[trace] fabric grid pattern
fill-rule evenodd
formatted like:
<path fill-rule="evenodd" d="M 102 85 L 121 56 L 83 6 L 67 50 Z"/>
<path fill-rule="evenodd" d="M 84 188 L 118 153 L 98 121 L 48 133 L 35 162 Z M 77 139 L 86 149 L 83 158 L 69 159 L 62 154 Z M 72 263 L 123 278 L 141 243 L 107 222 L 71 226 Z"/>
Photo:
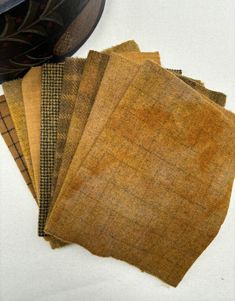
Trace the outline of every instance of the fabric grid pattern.
<path fill-rule="evenodd" d="M 57 133 L 57 138 L 55 156 L 55 160 L 53 176 L 52 183 L 52 189 L 51 193 L 53 198 L 54 190 L 56 186 L 59 171 L 61 166 L 63 153 L 64 153 L 64 149 L 66 144 L 67 136 L 70 124 L 71 117 L 73 113 L 78 91 L 80 82 L 84 67 L 85 63 L 85 59 L 67 58 L 64 65 L 63 79 L 61 95 L 60 102 L 60 107 L 58 120 Z"/>
<path fill-rule="evenodd" d="M 15 161 L 19 170 L 23 177 L 33 196 L 36 200 L 36 197 L 32 182 L 25 162 L 24 156 L 22 152 L 17 134 L 11 117 L 10 112 L 8 107 L 4 96 L 0 96 L 0 128 L 1 134 L 3 138 L 11 153 L 11 154 Z"/>
<path fill-rule="evenodd" d="M 139 53 L 139 48 L 137 44 L 133 41 L 128 41 L 105 50 L 101 53 L 93 51 L 90 51 L 87 58 L 85 63 L 83 72 L 77 93 L 76 102 L 75 102 L 72 114 L 70 117 L 71 119 L 67 135 L 66 143 L 64 147 L 64 151 L 62 156 L 60 168 L 56 170 L 57 178 L 57 182 L 53 191 L 54 193 L 53 200 L 55 201 L 59 193 L 61 188 L 68 169 L 79 142 L 93 103 L 105 70 L 109 57 L 107 53 L 123 53 L 123 54 L 131 52 L 132 56 L 135 53 Z M 159 54 L 155 54 L 151 55 L 156 59 L 156 55 L 159 60 Z"/>
<path fill-rule="evenodd" d="M 27 128 L 25 116 L 25 110 L 24 105 L 21 85 L 22 81 L 20 80 L 15 80 L 3 83 L 2 88 L 3 86 L 4 93 L 6 100 L 15 128 L 24 157 L 30 177 L 34 187 L 34 191 L 36 191 L 35 186 L 35 182 L 33 170 L 31 157 L 29 143 Z"/>
<path fill-rule="evenodd" d="M 44 227 L 46 220 L 50 204 L 51 196 L 52 182 L 52 178 L 54 167 L 54 162 L 56 145 L 57 133 L 57 124 L 59 113 L 59 103 L 60 99 L 63 75 L 64 64 L 45 64 L 42 68 L 42 83 L 41 116 L 41 134 L 40 157 L 40 190 L 39 213 L 39 217 L 38 232 L 39 236 L 45 236 Z"/>
<path fill-rule="evenodd" d="M 235 171 L 235 126 L 234 117 L 212 104 L 198 93 L 172 74 L 154 63 L 148 62 L 140 69 L 122 99 L 113 112 L 81 165 L 63 198 L 56 203 L 46 227 L 47 232 L 66 241 L 75 242 L 85 247 L 93 253 L 100 256 L 111 256 L 128 262 L 158 277 L 173 286 L 177 286 L 188 269 L 216 235 L 226 215 Z"/>

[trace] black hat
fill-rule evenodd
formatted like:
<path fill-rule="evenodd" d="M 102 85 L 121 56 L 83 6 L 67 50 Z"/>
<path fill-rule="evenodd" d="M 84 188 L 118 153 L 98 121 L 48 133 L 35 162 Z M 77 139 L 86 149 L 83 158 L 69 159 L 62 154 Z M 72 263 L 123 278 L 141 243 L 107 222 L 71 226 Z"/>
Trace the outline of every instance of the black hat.
<path fill-rule="evenodd" d="M 102 14 L 105 2 L 105 0 L 2 0 L 0 3 L 0 83 L 23 76 L 29 68 L 47 62 L 55 62 L 62 61 L 64 57 L 69 56 L 76 52 L 88 38 L 91 34 L 96 26 Z"/>

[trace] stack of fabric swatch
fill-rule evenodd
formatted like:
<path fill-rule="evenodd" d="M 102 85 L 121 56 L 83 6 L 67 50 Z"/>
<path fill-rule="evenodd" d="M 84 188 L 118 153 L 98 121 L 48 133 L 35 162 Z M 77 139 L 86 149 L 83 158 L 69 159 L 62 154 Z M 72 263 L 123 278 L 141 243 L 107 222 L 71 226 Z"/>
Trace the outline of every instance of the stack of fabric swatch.
<path fill-rule="evenodd" d="M 23 78 L 3 83 L 4 96 L 0 99 L 1 132 L 27 184 L 39 206 L 39 235 L 48 240 L 53 248 L 61 247 L 68 243 L 77 243 L 98 256 L 110 256 L 128 262 L 174 286 L 178 284 L 193 263 L 217 234 L 225 218 L 229 203 L 235 170 L 235 115 L 223 108 L 226 98 L 224 94 L 207 89 L 201 81 L 186 77 L 179 71 L 161 67 L 159 52 L 141 52 L 135 41 L 129 41 L 101 52 L 90 51 L 87 58 L 67 58 L 64 62 L 33 67 Z"/>

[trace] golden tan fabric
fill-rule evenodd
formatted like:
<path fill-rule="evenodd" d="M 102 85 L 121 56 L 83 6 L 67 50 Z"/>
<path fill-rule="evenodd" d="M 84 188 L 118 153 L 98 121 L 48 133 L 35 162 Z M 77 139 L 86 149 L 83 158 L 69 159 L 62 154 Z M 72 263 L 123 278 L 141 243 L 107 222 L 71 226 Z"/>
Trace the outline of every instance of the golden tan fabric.
<path fill-rule="evenodd" d="M 21 79 L 15 80 L 3 83 L 2 87 L 4 91 L 5 96 L 11 115 L 13 121 L 15 126 L 16 131 L 22 151 L 32 183 L 33 183 L 34 191 L 36 191 L 35 186 L 35 180 L 33 170 L 28 137 L 26 121 L 25 116 L 25 112 L 22 93 L 21 86 Z"/>
<path fill-rule="evenodd" d="M 62 187 L 60 191 L 61 195 L 63 193 L 63 189 L 68 186 L 76 171 L 90 149 L 97 136 L 100 132 L 105 123 L 119 101 L 124 94 L 130 83 L 133 78 L 138 71 L 139 65 L 134 63 L 130 60 L 125 59 L 122 53 L 122 56 L 116 54 L 112 54 L 109 60 L 109 62 L 106 68 L 104 78 L 100 87 L 93 106 L 91 111 L 84 131 L 69 169 L 67 172 L 66 178 L 63 178 Z M 145 54 L 143 61 L 147 60 Z M 60 198 L 58 193 L 54 196 Z M 116 87 L 118 82 L 118 88 Z"/>
<path fill-rule="evenodd" d="M 150 60 L 156 63 L 161 64 L 160 60 L 160 56 L 159 52 L 137 52 L 131 51 L 133 52 L 126 52 L 120 53 L 118 54 L 122 56 L 125 58 L 130 60 L 135 63 L 140 65 L 141 64 L 146 60 Z M 178 71 L 177 69 L 176 73 Z"/>
<path fill-rule="evenodd" d="M 205 96 L 209 98 L 214 102 L 222 106 L 225 106 L 226 100 L 226 95 L 220 92 L 210 90 L 204 87 L 201 81 L 194 80 L 192 79 L 181 75 L 181 76 L 178 77 L 184 81 L 184 82 L 188 84 L 196 90 Z"/>
<path fill-rule="evenodd" d="M 25 114 L 29 144 L 30 152 L 31 156 L 34 175 L 35 181 L 35 186 L 37 197 L 39 199 L 39 188 L 40 166 L 40 117 L 41 95 L 41 67 L 33 67 L 27 73 L 22 80 L 22 90 L 24 106 L 25 110 Z"/>
<path fill-rule="evenodd" d="M 111 256 L 128 262 L 160 278 L 171 285 L 176 286 L 196 259 L 214 238 L 224 220 L 227 211 L 235 169 L 235 118 L 233 114 L 227 114 L 225 110 L 214 105 L 171 73 L 151 62 L 147 62 L 140 69 L 122 99 L 114 110 L 76 174 L 62 199 L 57 202 L 51 214 L 46 227 L 47 232 L 64 240 L 75 242 L 89 249 L 92 253 L 102 256 Z"/>
<path fill-rule="evenodd" d="M 56 199 L 62 185 L 68 169 L 75 151 L 77 147 L 88 117 L 106 67 L 108 62 L 109 57 L 106 53 L 119 52 L 124 52 L 131 51 L 131 53 L 137 60 L 137 53 L 139 50 L 138 45 L 133 41 L 129 41 L 105 50 L 101 53 L 91 51 L 87 59 L 79 88 L 76 102 L 67 134 L 68 134 L 66 144 L 63 149 L 63 155 L 60 151 L 61 157 L 60 164 L 57 164 L 55 172 L 54 187 L 53 191 L 54 195 L 53 199 Z M 160 62 L 159 53 L 154 53 L 148 56 Z M 144 53 L 143 56 L 148 57 Z"/>
<path fill-rule="evenodd" d="M 17 135 L 13 121 L 11 117 L 9 109 L 4 96 L 2 94 L 0 97 L 0 131 L 3 138 L 10 151 L 12 156 L 14 159 L 16 163 L 18 168 L 22 175 L 34 198 L 36 199 L 36 195 L 34 189 L 32 185 L 32 182 L 28 172 L 23 153 L 19 143 L 19 139 Z"/>
<path fill-rule="evenodd" d="M 102 51 L 103 53 L 107 54 L 111 54 L 115 52 L 115 53 L 132 52 L 140 52 L 140 49 L 137 43 L 133 40 L 128 40 L 128 41 L 121 43 L 112 47 L 106 49 Z"/>
<path fill-rule="evenodd" d="M 66 143 L 64 149 L 62 156 L 60 169 L 58 174 L 57 183 L 54 193 L 54 199 L 55 199 L 64 180 L 66 173 L 78 144 L 85 125 L 92 105 L 105 69 L 108 61 L 108 56 L 97 52 L 90 52 L 87 58 L 78 90 L 75 104 L 72 116 L 70 116 L 71 119 L 67 135 Z"/>

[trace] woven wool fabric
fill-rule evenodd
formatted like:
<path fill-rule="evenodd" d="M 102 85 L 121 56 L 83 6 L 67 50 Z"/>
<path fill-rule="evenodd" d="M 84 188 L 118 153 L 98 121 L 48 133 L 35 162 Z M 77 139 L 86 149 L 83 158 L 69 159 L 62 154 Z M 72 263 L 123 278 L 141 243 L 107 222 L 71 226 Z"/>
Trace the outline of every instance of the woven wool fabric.
<path fill-rule="evenodd" d="M 77 58 L 67 58 L 64 65 L 63 80 L 60 102 L 60 106 L 59 113 L 57 129 L 57 138 L 55 156 L 54 170 L 53 174 L 52 185 L 52 189 L 51 193 L 53 196 L 54 189 L 56 186 L 57 179 L 62 160 L 62 156 L 63 154 L 68 132 L 71 117 L 73 112 L 76 99 L 81 78 L 85 63 L 85 59 Z"/>
<path fill-rule="evenodd" d="M 59 173 L 57 185 L 54 196 L 54 200 L 55 200 L 59 192 L 74 154 L 76 150 L 82 134 L 97 92 L 102 78 L 109 59 L 108 55 L 93 51 L 90 51 L 85 64 L 84 69 L 77 96 L 77 100 L 74 109 L 73 115 L 72 115 L 64 152 L 62 158 L 62 164 Z"/>
<path fill-rule="evenodd" d="M 151 60 L 159 64 L 161 64 L 160 60 L 160 56 L 159 52 L 136 52 L 132 51 L 130 52 L 126 52 L 120 53 L 118 54 L 122 56 L 127 59 L 128 59 L 137 64 L 141 64 L 146 60 Z M 175 72 L 181 74 L 181 70 L 175 70 Z"/>
<path fill-rule="evenodd" d="M 59 104 L 61 93 L 63 76 L 63 72 L 64 64 L 45 64 L 42 68 L 42 84 L 41 107 L 41 131 L 40 154 L 40 191 L 39 214 L 38 232 L 39 236 L 44 236 L 44 227 L 48 212 L 51 198 L 52 179 L 54 167 L 54 162 L 56 145 L 57 131 L 57 124 L 59 113 Z"/>
<path fill-rule="evenodd" d="M 85 128 L 75 152 L 74 157 L 69 155 L 71 165 L 66 167 L 67 176 L 64 172 L 61 182 L 61 186 L 57 185 L 57 190 L 54 197 L 54 201 L 61 195 L 63 198 L 63 190 L 67 188 L 76 171 L 89 150 L 106 121 L 108 117 L 111 113 L 124 94 L 128 86 L 138 70 L 139 66 L 124 57 L 125 52 L 120 55 L 111 54 L 101 85 L 88 119 Z M 142 53 L 142 62 L 146 60 L 146 55 Z M 156 52 L 157 57 L 160 61 L 159 54 Z M 116 87 L 118 82 L 118 90 Z"/>
<path fill-rule="evenodd" d="M 79 101 L 79 94 L 74 100 L 72 96 L 72 92 L 70 92 L 70 96 L 66 98 L 71 98 L 70 101 L 71 106 L 67 103 L 66 99 L 61 99 L 61 108 L 69 106 L 70 108 L 66 115 L 71 121 L 63 125 L 63 114 L 59 113 L 62 118 L 59 117 L 58 132 L 58 137 L 54 171 L 53 180 L 53 186 L 52 193 L 54 194 L 53 199 L 56 199 L 57 196 L 62 184 L 73 155 L 79 141 L 80 137 L 79 134 L 76 138 L 72 130 L 73 129 L 78 128 L 77 133 L 78 131 L 82 132 L 84 124 L 86 120 L 87 112 L 85 112 L 85 108 L 86 104 L 83 98 L 83 102 Z M 97 64 L 92 67 L 94 63 L 92 60 L 86 63 L 86 71 L 84 75 L 83 82 L 87 81 L 94 84 L 91 88 L 91 89 L 85 98 L 91 97 L 92 93 L 96 93 L 92 89 L 97 89 L 99 82 L 106 64 Z M 138 52 L 139 48 L 136 42 L 132 40 L 120 44 L 107 49 L 102 52 L 107 53 L 126 51 Z M 73 87 L 79 88 L 81 78 L 79 74 L 79 82 L 77 82 L 77 86 L 73 85 Z M 64 131 L 63 139 L 60 143 L 60 132 Z M 94 72 L 93 68 L 97 68 L 95 75 L 100 78 L 96 79 L 93 73 Z M 66 81 L 65 85 L 65 89 L 69 88 L 69 81 Z M 88 79 L 91 73 L 92 80 Z M 83 115 L 80 114 L 81 112 L 83 106 Z M 65 145 L 65 141 L 68 141 L 66 148 Z M 76 106 L 74 111 L 75 100 L 76 102 Z M 76 125 L 77 120 L 81 121 Z M 71 124 L 72 129 L 68 130 Z M 73 91 L 72 87 L 69 91 Z M 90 99 L 86 100 L 90 103 Z M 84 67 L 83 65 L 82 70 L 83 72 Z M 64 93 L 62 91 L 62 98 Z"/>
<path fill-rule="evenodd" d="M 39 197 L 39 187 L 40 165 L 40 117 L 41 95 L 41 67 L 33 67 L 27 73 L 22 80 L 22 90 L 24 106 L 25 110 L 25 114 L 30 151 L 35 181 L 35 188 L 38 199 Z"/>
<path fill-rule="evenodd" d="M 105 54 L 93 51 L 90 51 L 87 60 L 84 70 L 83 76 L 80 85 L 78 93 L 77 101 L 74 112 L 73 116 L 72 116 L 65 149 L 62 159 L 63 163 L 60 170 L 59 179 L 56 191 L 54 197 L 55 201 L 62 186 L 67 172 L 70 164 L 77 148 L 88 118 L 96 96 L 98 90 L 106 68 L 110 56 Z M 158 52 L 151 53 L 133 52 L 126 52 L 122 53 L 123 57 L 127 56 L 130 60 L 139 62 L 144 61 L 148 58 L 153 60 L 158 63 L 160 63 L 160 57 Z"/>
<path fill-rule="evenodd" d="M 29 175 L 28 171 L 20 145 L 19 141 L 14 125 L 13 121 L 11 118 L 10 112 L 8 107 L 4 96 L 0 96 L 0 129 L 2 136 L 10 151 L 23 177 L 33 196 L 35 200 L 37 200 L 35 191 L 34 190 L 31 179 Z M 52 237 L 46 237 L 50 244 L 53 249 L 60 247 L 64 245 L 64 243 L 55 239 Z"/>
<path fill-rule="evenodd" d="M 93 253 L 100 256 L 111 256 L 128 262 L 176 287 L 196 259 L 210 243 L 218 232 L 226 214 L 235 172 L 235 114 L 227 115 L 224 109 L 214 105 L 171 73 L 149 61 L 142 66 L 102 130 L 93 147 L 81 165 L 64 198 L 57 202 L 47 223 L 46 231 L 66 241 L 75 242 L 87 248 Z"/>
<path fill-rule="evenodd" d="M 199 82 L 192 79 L 184 76 L 180 76 L 181 79 L 202 94 L 206 96 L 216 103 L 222 106 L 225 106 L 226 102 L 226 95 L 220 92 L 210 90 L 206 88 L 202 85 L 200 81 Z"/>
<path fill-rule="evenodd" d="M 74 174 L 90 149 L 97 136 L 115 107 L 125 92 L 128 86 L 138 70 L 139 66 L 128 60 L 123 56 L 129 57 L 129 53 L 120 55 L 112 54 L 100 88 L 93 106 L 84 131 L 76 151 L 76 153 L 67 174 L 66 178 L 63 177 L 63 184 L 61 190 L 61 195 L 63 194 L 63 190 L 70 182 L 74 175 Z M 147 58 L 146 54 L 142 53 L 138 55 L 142 58 L 142 63 Z M 178 70 L 170 70 L 178 75 L 182 73 Z M 191 80 L 194 86 L 194 80 L 185 77 L 189 84 Z M 135 55 L 136 61 L 141 62 L 140 58 L 137 59 L 137 55 Z M 155 53 L 155 58 L 157 61 L 157 53 Z M 118 89 L 115 88 L 118 82 Z"/>
<path fill-rule="evenodd" d="M 21 85 L 21 80 L 15 80 L 6 82 L 2 85 L 4 92 L 5 96 L 15 128 L 24 157 L 30 177 L 34 187 L 34 191 L 36 191 L 35 186 L 35 182 L 30 151 L 28 135 L 26 122 L 24 105 L 23 100 Z"/>
<path fill-rule="evenodd" d="M 140 52 L 140 49 L 137 43 L 133 40 L 129 40 L 114 46 L 106 49 L 102 51 L 104 53 L 108 55 L 108 54 L 112 54 L 113 52 L 117 53 L 134 52 Z"/>
<path fill-rule="evenodd" d="M 55 200 L 57 197 L 65 177 L 73 156 L 77 147 L 84 128 L 88 117 L 97 92 L 106 67 L 108 62 L 109 56 L 104 53 L 109 52 L 118 52 L 123 51 L 123 53 L 131 48 L 132 54 L 137 53 L 138 49 L 136 42 L 129 41 L 113 47 L 109 49 L 104 50 L 102 54 L 97 52 L 90 52 L 87 59 L 79 88 L 76 102 L 73 113 L 71 119 L 65 146 L 63 150 L 63 154 L 61 160 L 60 159 L 61 164 L 59 168 L 55 171 L 57 180 L 56 182 L 53 199 Z M 151 54 L 151 57 L 156 60 L 160 61 L 158 52 L 154 54 Z"/>
<path fill-rule="evenodd" d="M 19 141 L 14 125 L 13 121 L 11 117 L 9 109 L 4 96 L 0 96 L 0 130 L 1 134 L 13 157 L 18 167 L 18 168 L 22 175 L 32 194 L 35 199 L 36 199 L 36 195 L 33 187 L 31 179 L 29 175 L 28 171 L 20 145 Z"/>

